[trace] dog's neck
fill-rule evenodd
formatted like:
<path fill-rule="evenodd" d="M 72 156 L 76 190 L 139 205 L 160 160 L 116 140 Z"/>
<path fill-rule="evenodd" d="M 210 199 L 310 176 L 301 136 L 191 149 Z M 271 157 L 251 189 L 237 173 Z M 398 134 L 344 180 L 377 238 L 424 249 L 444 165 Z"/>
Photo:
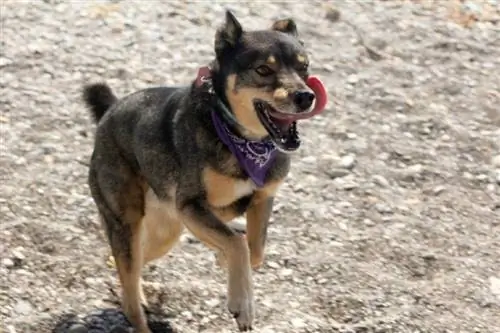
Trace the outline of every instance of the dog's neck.
<path fill-rule="evenodd" d="M 225 98 L 225 94 L 221 93 L 221 83 L 217 81 L 218 73 L 213 71 L 208 67 L 200 67 L 195 83 L 195 87 L 206 89 L 208 93 L 214 96 L 216 101 L 216 106 L 211 111 L 211 120 L 218 137 L 236 158 L 240 166 L 253 181 L 256 185 L 260 187 L 264 185 L 267 173 L 273 162 L 278 152 L 276 145 L 268 138 L 260 140 L 251 140 L 243 136 L 240 131 L 241 126 L 234 115 L 231 111 Z"/>

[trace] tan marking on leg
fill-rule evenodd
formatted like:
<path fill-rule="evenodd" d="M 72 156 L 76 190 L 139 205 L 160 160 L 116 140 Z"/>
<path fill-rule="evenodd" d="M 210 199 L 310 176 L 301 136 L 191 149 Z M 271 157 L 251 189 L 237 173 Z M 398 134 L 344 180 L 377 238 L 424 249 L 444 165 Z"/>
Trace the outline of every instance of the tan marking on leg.
<path fill-rule="evenodd" d="M 142 259 L 142 246 L 141 242 L 142 230 L 142 226 L 140 222 L 131 227 L 131 235 L 130 246 L 131 258 L 127 258 L 123 253 L 117 253 L 114 255 L 117 268 L 122 289 L 122 308 L 128 319 L 137 331 L 141 333 L 151 333 L 147 325 L 146 317 L 141 304 L 141 300 L 144 296 L 140 281 L 141 277 Z"/>
<path fill-rule="evenodd" d="M 143 219 L 144 229 L 143 238 L 144 260 L 144 264 L 162 257 L 170 251 L 177 242 L 184 229 L 181 218 L 181 216 L 177 210 L 175 203 L 175 187 L 169 191 L 172 195 L 170 196 L 169 201 L 160 201 L 151 189 L 146 192 L 145 203 L 145 215 Z"/>
<path fill-rule="evenodd" d="M 129 183 L 121 192 L 118 196 L 119 205 L 123 210 L 121 218 L 123 224 L 124 234 L 115 233 L 113 236 L 116 240 L 111 242 L 113 254 L 122 289 L 122 307 L 125 314 L 138 333 L 151 333 L 148 327 L 146 317 L 143 309 L 141 305 L 141 301 L 144 296 L 140 282 L 141 278 L 141 271 L 143 264 L 143 257 L 142 236 L 144 231 L 142 221 L 144 214 L 144 191 L 147 187 L 141 179 L 132 179 Z"/>
<path fill-rule="evenodd" d="M 273 182 L 255 192 L 249 207 L 246 213 L 247 225 L 247 239 L 250 251 L 251 266 L 256 269 L 262 265 L 264 258 L 264 254 L 267 231 L 267 224 L 268 224 L 272 208 L 272 202 L 269 201 L 274 197 L 277 190 L 284 180 Z"/>

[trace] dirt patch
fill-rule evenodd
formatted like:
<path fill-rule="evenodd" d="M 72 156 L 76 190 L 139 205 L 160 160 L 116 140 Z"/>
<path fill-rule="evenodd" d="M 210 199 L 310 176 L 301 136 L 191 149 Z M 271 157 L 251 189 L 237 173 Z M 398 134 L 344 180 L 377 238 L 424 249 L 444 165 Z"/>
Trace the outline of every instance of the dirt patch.
<path fill-rule="evenodd" d="M 0 93 L 1 180 L 0 189 L 0 331 L 11 333 L 48 333 L 71 314 L 79 314 L 75 320 L 120 315 L 115 310 L 116 273 L 106 263 L 109 254 L 86 183 L 87 163 L 92 149 L 94 128 L 78 97 L 83 83 L 104 79 L 121 95 L 152 85 L 188 83 L 212 57 L 214 32 L 226 7 L 232 8 L 245 27 L 252 29 L 270 25 L 272 19 L 288 16 L 295 18 L 300 32 L 311 53 L 312 69 L 325 83 L 332 98 L 327 113 L 300 126 L 304 146 L 294 159 L 292 174 L 279 194 L 270 230 L 266 264 L 254 274 L 257 312 L 255 327 L 260 332 L 351 332 L 494 333 L 500 331 L 500 229 L 500 37 L 498 1 L 344 1 L 334 6 L 325 2 L 241 2 L 237 5 L 214 2 L 61 1 L 1 2 Z M 175 332 L 232 332 L 236 327 L 225 307 L 225 280 L 210 251 L 187 236 L 173 252 L 145 270 L 148 297 Z"/>

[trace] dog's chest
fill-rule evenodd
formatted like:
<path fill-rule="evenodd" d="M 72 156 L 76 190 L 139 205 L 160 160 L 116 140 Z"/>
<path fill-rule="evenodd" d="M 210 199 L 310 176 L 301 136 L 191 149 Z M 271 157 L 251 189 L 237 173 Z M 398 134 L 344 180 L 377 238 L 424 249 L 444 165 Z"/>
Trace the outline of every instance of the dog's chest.
<path fill-rule="evenodd" d="M 256 189 L 256 185 L 253 181 L 249 179 L 250 180 L 239 180 L 234 182 L 233 188 L 235 199 L 235 201 L 243 197 L 253 194 L 253 193 Z"/>
<path fill-rule="evenodd" d="M 214 168 L 206 168 L 203 173 L 203 181 L 209 204 L 214 207 L 225 207 L 230 205 L 241 198 L 251 195 L 256 190 L 256 186 L 252 180 L 236 178 L 213 169 Z"/>

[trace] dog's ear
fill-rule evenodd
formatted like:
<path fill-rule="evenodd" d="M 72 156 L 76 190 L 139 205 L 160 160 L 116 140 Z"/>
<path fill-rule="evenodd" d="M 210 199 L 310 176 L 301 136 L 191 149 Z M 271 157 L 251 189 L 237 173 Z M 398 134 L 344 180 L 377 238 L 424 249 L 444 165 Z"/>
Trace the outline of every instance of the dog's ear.
<path fill-rule="evenodd" d="M 227 10 L 226 12 L 224 25 L 219 28 L 216 33 L 215 42 L 215 49 L 217 53 L 227 47 L 234 47 L 238 42 L 241 38 L 243 32 L 242 27 L 231 11 Z"/>
<path fill-rule="evenodd" d="M 294 37 L 298 37 L 298 33 L 296 23 L 291 19 L 281 19 L 283 20 L 278 20 L 274 22 L 271 29 L 277 31 L 293 35 Z"/>

